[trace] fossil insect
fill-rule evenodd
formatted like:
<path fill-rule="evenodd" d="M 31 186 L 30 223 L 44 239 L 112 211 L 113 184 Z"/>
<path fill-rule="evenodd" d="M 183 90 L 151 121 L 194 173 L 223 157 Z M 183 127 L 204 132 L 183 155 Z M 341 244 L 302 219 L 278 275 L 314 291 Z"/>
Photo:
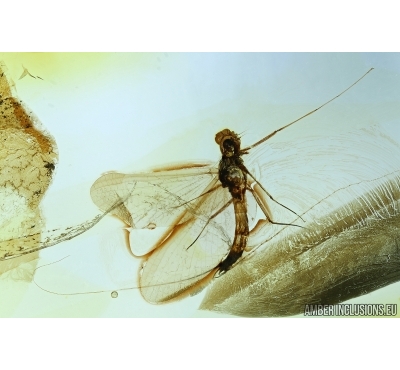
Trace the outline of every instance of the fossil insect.
<path fill-rule="evenodd" d="M 202 164 L 187 164 L 148 173 L 129 174 L 111 173 L 103 175 L 92 186 L 91 195 L 94 202 L 102 211 L 119 202 L 119 206 L 113 208 L 111 212 L 131 227 L 130 238 L 131 249 L 136 256 L 145 256 L 139 279 L 141 293 L 147 301 L 155 303 L 165 302 L 183 294 L 198 290 L 200 286 L 214 276 L 219 276 L 229 270 L 240 258 L 247 247 L 250 234 L 257 232 L 258 224 L 250 231 L 248 219 L 249 201 L 246 192 L 250 193 L 252 200 L 262 211 L 265 223 L 291 227 L 304 227 L 300 225 L 278 219 L 271 213 L 267 198 L 301 219 L 300 215 L 276 200 L 250 172 L 245 165 L 242 157 L 281 131 L 315 112 L 343 94 L 369 73 L 372 69 L 335 97 L 307 114 L 275 131 L 248 147 L 241 149 L 240 137 L 228 128 L 216 134 L 215 139 L 220 148 L 222 156 L 218 167 Z"/>
<path fill-rule="evenodd" d="M 307 193 L 307 202 L 299 193 L 287 191 L 289 185 L 278 180 L 277 174 L 268 179 L 267 173 L 287 173 L 284 157 L 292 157 L 292 164 L 296 162 L 290 150 L 305 149 L 299 145 L 284 148 L 275 164 L 260 157 L 273 145 L 261 145 L 279 132 L 317 111 L 344 93 L 364 77 L 368 72 L 340 94 L 307 114 L 275 131 L 248 147 L 241 148 L 241 136 L 228 129 L 218 132 L 215 138 L 222 155 L 219 165 L 204 163 L 186 163 L 173 167 L 159 169 L 152 172 L 132 174 L 110 173 L 99 178 L 92 186 L 91 195 L 95 204 L 102 210 L 102 214 L 92 220 L 72 228 L 67 228 L 56 236 L 55 231 L 21 235 L 20 239 L 35 238 L 35 245 L 31 248 L 19 249 L 4 255 L 2 259 L 7 260 L 37 251 L 74 238 L 90 229 L 109 213 L 118 216 L 130 228 L 129 239 L 131 249 L 136 256 L 143 257 L 138 286 L 113 290 L 111 297 L 117 296 L 114 292 L 126 289 L 139 289 L 146 300 L 153 303 L 161 303 L 198 291 L 214 277 L 220 277 L 213 286 L 226 281 L 224 291 L 229 292 L 229 287 L 236 286 L 229 279 L 245 266 L 252 256 L 262 254 L 253 252 L 266 245 L 276 245 L 278 238 L 289 230 L 299 236 L 289 240 L 288 245 L 300 246 L 304 244 L 309 247 L 312 233 L 325 240 L 330 240 L 334 233 L 320 232 L 313 210 L 323 203 L 327 205 L 330 199 L 356 183 L 357 175 L 351 179 L 343 178 L 343 184 L 336 183 L 324 193 Z M 395 196 L 395 188 L 384 188 L 384 197 L 377 189 L 376 198 L 358 198 L 356 194 L 347 200 L 362 204 L 362 210 L 351 211 L 355 218 L 362 220 L 364 216 L 381 212 L 375 211 L 383 200 Z M 290 254 L 283 245 L 278 248 L 285 251 L 278 261 L 291 261 Z M 55 167 L 46 161 L 42 169 L 50 176 Z M 310 177 L 323 172 L 323 167 L 307 172 Z M 369 159 L 382 163 L 382 158 L 371 154 Z M 252 276 L 261 276 L 258 268 L 249 272 Z M 304 187 L 304 174 L 298 173 L 299 182 Z M 263 163 L 261 173 L 257 172 L 255 163 Z M 370 178 L 360 178 L 359 183 L 366 185 Z M 348 216 L 339 221 L 350 225 Z M 277 185 L 281 187 L 287 194 L 277 191 Z M 324 182 L 324 178 L 318 175 L 316 181 Z M 9 242 L 14 243 L 18 238 L 13 237 Z M 348 152 L 349 145 L 341 147 Z M 319 154 L 315 146 L 314 156 Z M 390 174 L 389 168 L 382 173 Z M 395 260 L 391 253 L 390 262 Z M 378 170 L 377 178 L 382 175 Z M 262 217 L 257 219 L 256 212 Z M 292 299 L 289 304 L 294 307 Z"/>

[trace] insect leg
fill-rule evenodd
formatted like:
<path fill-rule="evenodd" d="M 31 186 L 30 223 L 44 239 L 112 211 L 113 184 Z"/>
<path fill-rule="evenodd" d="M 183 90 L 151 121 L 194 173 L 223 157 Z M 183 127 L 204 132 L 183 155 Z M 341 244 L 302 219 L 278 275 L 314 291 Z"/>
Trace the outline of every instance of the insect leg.
<path fill-rule="evenodd" d="M 205 192 L 194 198 L 190 200 L 180 204 L 180 205 L 172 207 L 170 208 L 178 208 L 187 204 L 197 199 L 198 199 L 203 196 L 213 192 L 221 187 L 221 184 L 219 184 L 217 185 Z"/>
<path fill-rule="evenodd" d="M 267 195 L 270 199 L 284 208 L 288 210 L 297 216 L 304 222 L 306 221 L 298 214 L 289 208 L 279 202 L 273 198 L 271 194 L 263 187 L 261 183 L 257 181 L 253 175 L 249 172 L 245 166 L 243 166 L 244 169 L 247 174 L 256 182 Z"/>
<path fill-rule="evenodd" d="M 268 215 L 270 214 L 268 209 L 267 209 L 265 205 L 260 198 L 255 190 L 250 187 L 248 189 L 252 194 L 257 203 L 260 207 L 268 221 L 273 224 L 281 225 L 286 226 L 294 226 L 302 228 L 306 228 L 305 227 L 298 225 L 294 224 L 282 223 L 272 221 L 271 217 Z"/>
<path fill-rule="evenodd" d="M 224 211 L 233 201 L 233 199 L 230 199 L 227 203 L 212 215 L 211 215 L 207 221 L 199 234 L 196 238 L 186 249 L 187 250 L 196 242 L 201 235 L 204 230 L 211 220 Z"/>

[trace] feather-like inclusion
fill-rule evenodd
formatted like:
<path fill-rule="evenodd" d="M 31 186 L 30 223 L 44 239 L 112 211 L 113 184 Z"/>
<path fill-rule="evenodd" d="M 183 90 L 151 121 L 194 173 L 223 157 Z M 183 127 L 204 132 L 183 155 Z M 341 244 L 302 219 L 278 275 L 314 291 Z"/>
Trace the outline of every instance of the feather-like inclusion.
<path fill-rule="evenodd" d="M 263 144 L 245 157 L 246 167 L 274 197 L 302 217 L 305 223 L 290 211 L 273 202 L 267 202 L 274 220 L 304 225 L 304 230 L 293 226 L 275 225 L 261 217 L 250 231 L 247 250 L 237 264 L 223 276 L 213 280 L 201 308 L 248 316 L 275 316 L 292 315 L 302 311 L 304 304 L 339 302 L 371 291 L 400 279 L 396 243 L 379 242 L 386 238 L 395 241 L 396 222 L 399 206 L 400 148 L 378 126 L 326 138 L 313 138 L 295 143 Z M 200 285 L 208 283 L 211 275 L 230 250 L 235 230 L 233 207 L 229 207 L 209 222 L 210 217 L 230 200 L 229 190 L 220 186 L 216 165 L 191 166 L 187 164 L 179 169 L 135 174 L 108 173 L 96 181 L 91 190 L 93 201 L 103 210 L 125 197 L 126 201 L 112 212 L 130 226 L 130 246 L 134 254 L 144 256 L 144 262 L 139 278 L 142 295 L 150 303 L 163 303 L 198 290 Z M 381 259 L 385 261 L 384 265 L 371 273 Z M 390 264 L 386 263 L 386 253 L 391 255 Z M 253 198 L 249 193 L 247 202 Z M 144 234 L 152 234 L 145 239 Z M 148 224 L 156 226 L 149 229 Z"/>
<path fill-rule="evenodd" d="M 5 67 L 0 66 L 0 172 L 0 274 L 13 269 L 24 262 L 31 261 L 38 257 L 36 253 L 27 254 L 20 257 L 7 260 L 8 257 L 23 254 L 35 249 L 40 245 L 41 231 L 43 223 L 39 207 L 42 199 L 51 182 L 58 156 L 55 142 L 51 135 L 46 131 L 30 109 L 23 104 L 16 94 L 12 81 L 8 78 Z M 31 280 L 33 269 L 15 269 L 13 273 L 13 278 L 18 279 Z"/>
<path fill-rule="evenodd" d="M 270 160 L 254 162 L 250 166 L 257 166 L 262 179 L 267 179 L 269 174 L 273 174 L 274 180 L 270 182 L 272 193 L 298 210 L 306 221 L 306 229 L 295 230 L 289 227 L 278 227 L 265 224 L 258 229 L 249 242 L 254 248 L 233 270 L 216 280 L 207 292 L 200 309 L 227 313 L 242 316 L 285 316 L 303 313 L 306 304 L 334 304 L 363 295 L 400 280 L 400 147 L 379 126 L 315 141 L 310 140 L 297 143 L 295 151 L 285 144 L 273 145 L 260 151 L 257 157 L 264 156 Z M 275 208 L 274 212 L 286 212 Z M 281 159 L 274 164 L 278 155 Z"/>

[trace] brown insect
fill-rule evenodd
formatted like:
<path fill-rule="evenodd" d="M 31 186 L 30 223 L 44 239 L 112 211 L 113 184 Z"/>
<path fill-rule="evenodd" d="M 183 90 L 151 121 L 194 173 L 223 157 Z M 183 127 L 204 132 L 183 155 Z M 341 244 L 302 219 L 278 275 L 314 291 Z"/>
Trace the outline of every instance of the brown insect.
<path fill-rule="evenodd" d="M 280 308 L 279 314 L 297 313 L 303 301 L 298 300 L 295 308 L 292 292 L 303 290 L 306 304 L 314 293 L 324 295 L 328 287 L 335 286 L 342 281 L 346 282 L 334 301 L 350 297 L 344 295 L 353 281 L 347 277 L 352 274 L 375 286 L 383 283 L 375 277 L 359 275 L 365 252 L 358 250 L 370 236 L 357 236 L 354 247 L 347 239 L 342 243 L 347 248 L 341 255 L 338 233 L 353 226 L 389 236 L 389 232 L 370 226 L 370 218 L 394 221 L 395 200 L 398 199 L 396 163 L 390 159 L 398 153 L 390 141 L 382 138 L 380 130 L 355 133 L 345 131 L 341 136 L 305 141 L 303 137 L 294 143 L 261 145 L 280 131 L 321 108 L 344 93 L 343 92 L 325 104 L 265 137 L 247 148 L 241 149 L 241 136 L 228 129 L 222 130 L 215 137 L 223 155 L 219 166 L 210 164 L 185 164 L 141 174 L 126 175 L 113 173 L 102 177 L 92 186 L 92 197 L 103 213 L 92 220 L 72 228 L 68 227 L 60 233 L 59 229 L 46 232 L 37 223 L 29 225 L 27 232 L 3 241 L 6 246 L 22 243 L 13 250 L 9 248 L 0 258 L 8 263 L 10 259 L 37 251 L 76 237 L 94 226 L 108 213 L 117 214 L 130 228 L 130 245 L 135 255 L 142 257 L 143 264 L 140 270 L 139 285 L 123 287 L 127 281 L 118 280 L 118 290 L 139 289 L 146 300 L 155 303 L 164 302 L 198 290 L 214 277 L 225 276 L 215 280 L 205 299 L 209 310 L 211 293 L 217 308 L 221 309 L 221 299 L 226 301 L 225 307 L 240 308 L 243 300 L 247 305 L 244 314 L 263 315 L 270 314 L 264 303 L 261 311 L 255 311 L 253 302 L 280 302 L 286 299 L 289 310 Z M 55 166 L 44 161 L 43 173 L 50 178 Z M 111 262 L 108 254 L 103 259 L 107 266 L 123 269 L 119 262 Z M 100 291 L 69 292 L 50 292 L 61 295 L 99 293 Z M 376 251 L 383 243 L 379 241 L 379 247 L 372 246 L 370 255 L 377 259 L 382 256 Z M 385 261 L 394 261 L 392 252 L 384 250 Z M 321 241 L 333 242 L 334 246 L 320 247 Z M 260 184 L 266 184 L 279 203 Z M 286 290 L 281 288 L 286 276 L 289 283 Z M 307 224 L 300 223 L 301 216 L 307 217 Z M 257 220 L 255 212 L 257 206 L 261 219 Z M 37 198 L 42 192 L 35 190 L 33 194 Z M 363 173 L 363 166 L 368 166 L 368 171 Z M 117 292 L 113 291 L 111 297 L 116 298 Z M 251 253 L 259 248 L 260 253 Z M 363 289 L 357 294 L 366 294 Z M 232 273 L 224 274 L 234 268 Z"/>
<path fill-rule="evenodd" d="M 113 207 L 111 213 L 117 216 L 131 227 L 130 238 L 131 249 L 135 255 L 144 257 L 139 279 L 140 290 L 146 300 L 153 303 L 161 303 L 197 290 L 203 286 L 212 278 L 228 271 L 240 258 L 248 246 L 249 237 L 259 229 L 259 222 L 250 230 L 248 219 L 249 208 L 255 205 L 259 206 L 264 216 L 264 223 L 298 227 L 303 227 L 289 222 L 285 223 L 272 217 L 267 198 L 296 215 L 297 219 L 302 217 L 273 198 L 248 170 L 244 163 L 243 156 L 281 131 L 313 113 L 343 94 L 369 73 L 372 69 L 340 94 L 307 114 L 273 132 L 252 145 L 241 150 L 240 136 L 228 129 L 223 130 L 216 135 L 215 139 L 220 148 L 222 156 L 218 167 L 205 164 L 184 165 L 171 168 L 166 168 L 148 173 L 129 174 L 109 173 L 102 176 L 92 186 L 91 195 L 95 204 L 104 211 Z M 247 190 L 252 197 L 247 197 Z"/>

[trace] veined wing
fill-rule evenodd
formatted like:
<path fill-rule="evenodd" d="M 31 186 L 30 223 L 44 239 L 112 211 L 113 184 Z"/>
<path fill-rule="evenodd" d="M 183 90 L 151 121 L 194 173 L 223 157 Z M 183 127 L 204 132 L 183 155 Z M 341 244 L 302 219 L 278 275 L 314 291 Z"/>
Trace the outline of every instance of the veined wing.
<path fill-rule="evenodd" d="M 247 167 L 272 195 L 275 199 L 304 217 L 308 223 L 363 195 L 370 187 L 373 181 L 385 181 L 385 177 L 398 170 L 398 164 L 393 159 L 393 153 L 400 153 L 398 145 L 384 135 L 380 127 L 374 127 L 367 129 L 357 130 L 322 139 L 311 138 L 298 141 L 294 144 L 285 143 L 264 145 L 252 151 L 246 161 Z M 293 214 L 276 204 L 269 202 L 274 219 L 280 221 L 301 223 Z"/>
<path fill-rule="evenodd" d="M 210 166 L 203 165 L 199 167 L 161 170 L 155 172 L 132 174 L 108 173 L 100 177 L 91 187 L 91 196 L 94 203 L 103 211 L 108 209 L 119 200 L 123 200 L 123 204 L 111 211 L 127 224 L 136 229 L 153 228 L 161 226 L 167 226 L 182 222 L 181 215 L 186 210 L 190 210 L 193 204 L 191 200 L 197 198 L 217 176 L 217 169 Z"/>
<path fill-rule="evenodd" d="M 176 222 L 177 216 L 173 215 L 168 219 L 167 211 L 161 208 L 159 213 L 152 213 L 151 217 L 144 213 L 148 212 L 148 207 L 158 207 L 157 199 L 174 209 L 168 201 L 184 200 L 184 193 L 190 201 L 195 194 L 204 194 L 179 208 L 180 212 L 177 223 L 170 225 L 171 231 L 144 257 L 138 278 L 137 284 L 124 289 L 134 289 L 139 288 L 144 298 L 151 303 L 161 303 L 198 289 L 206 278 L 213 276 L 213 272 L 229 252 L 235 228 L 233 208 L 230 203 L 231 197 L 229 191 L 221 186 L 217 176 L 212 176 L 207 185 L 202 176 L 210 179 L 210 168 L 200 168 L 176 170 L 172 172 L 168 170 L 158 172 L 153 177 L 153 173 L 132 175 L 115 174 L 103 176 L 92 186 L 92 195 L 94 199 L 103 200 L 103 208 L 116 202 L 115 194 L 126 197 L 122 214 L 117 208 L 110 210 L 110 213 L 129 217 L 136 226 L 136 218 L 145 225 L 149 222 Z M 131 249 L 135 251 L 147 234 L 152 234 L 164 226 L 156 226 L 152 228 L 137 229 L 131 227 L 130 234 Z M 113 196 L 101 198 L 99 193 L 99 183 L 104 177 L 109 180 L 103 194 Z M 133 203 L 127 195 L 133 196 L 137 200 Z M 153 186 L 153 181 L 161 186 Z M 123 181 L 124 177 L 128 178 L 127 182 Z M 185 187 L 181 182 L 189 188 L 184 191 Z M 133 271 L 129 270 L 129 278 Z M 202 187 L 198 188 L 201 180 Z M 122 277 L 117 277 L 117 282 Z M 181 172 L 183 176 L 177 176 Z"/>
<path fill-rule="evenodd" d="M 384 131 L 385 127 L 375 127 L 326 138 L 298 141 L 294 145 L 272 144 L 251 153 L 246 162 L 247 166 L 266 187 L 274 197 L 303 216 L 306 229 L 269 225 L 258 230 L 258 243 L 251 256 L 247 255 L 230 271 L 214 282 L 200 308 L 238 315 L 255 316 L 277 316 L 298 314 L 303 311 L 305 304 L 335 304 L 398 281 L 399 277 L 398 258 L 398 230 L 400 187 L 400 147 L 391 137 L 398 134 L 395 122 L 389 131 Z M 274 216 L 280 211 L 278 206 L 270 202 Z"/>
<path fill-rule="evenodd" d="M 214 212 L 230 202 L 231 197 L 229 191 L 225 188 L 219 187 L 214 191 L 210 192 L 198 199 L 195 206 L 196 212 L 205 217 L 188 217 L 186 222 L 175 226 L 172 232 L 159 248 L 155 249 L 144 263 L 139 278 L 141 293 L 146 300 L 152 303 L 161 303 L 172 299 L 181 295 L 190 293 L 193 289 L 199 288 L 199 283 L 208 277 L 212 277 L 218 264 L 225 258 L 231 247 L 235 227 L 233 209 L 232 205 L 216 216 L 212 218 Z M 209 190 L 215 185 L 216 181 L 209 184 Z"/>
<path fill-rule="evenodd" d="M 217 174 L 217 169 L 209 166 L 183 168 L 176 170 L 166 170 L 141 174 L 128 174 L 112 173 L 104 175 L 93 184 L 91 191 L 93 201 L 103 210 L 120 199 L 124 202 L 111 212 L 116 215 L 132 227 L 130 231 L 130 242 L 132 251 L 137 255 L 149 254 L 140 271 L 139 283 L 143 297 L 150 302 L 157 303 L 172 299 L 189 290 L 210 274 L 229 251 L 234 233 L 234 215 L 232 206 L 218 213 L 231 199 L 229 191 L 221 186 Z"/>

